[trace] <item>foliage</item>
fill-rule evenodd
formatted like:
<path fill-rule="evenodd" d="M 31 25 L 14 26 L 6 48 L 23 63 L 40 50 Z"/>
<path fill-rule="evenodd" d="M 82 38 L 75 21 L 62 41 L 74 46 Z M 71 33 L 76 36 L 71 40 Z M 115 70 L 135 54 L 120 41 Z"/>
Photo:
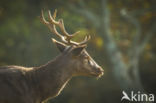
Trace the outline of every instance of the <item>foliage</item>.
<path fill-rule="evenodd" d="M 58 55 L 59 53 L 54 44 L 52 43 L 50 37 L 56 37 L 52 35 L 45 25 L 41 24 L 39 18 L 41 9 L 54 11 L 54 9 L 58 9 L 58 18 L 63 18 L 65 22 L 65 26 L 68 32 L 72 32 L 80 30 L 80 36 L 79 36 L 73 40 L 79 41 L 87 34 L 91 34 L 92 38 L 88 46 L 87 50 L 96 61 L 101 65 L 102 65 L 105 71 L 105 75 L 97 81 L 95 79 L 82 77 L 78 78 L 73 78 L 71 82 L 67 86 L 61 95 L 52 100 L 48 103 L 105 103 L 113 103 L 120 100 L 121 96 L 121 90 L 118 84 L 113 76 L 113 72 L 106 53 L 104 48 L 105 42 L 103 36 L 94 27 L 90 22 L 90 19 L 86 20 L 83 15 L 76 13 L 71 10 L 69 5 L 76 5 L 81 9 L 78 4 L 83 5 L 83 2 L 76 0 L 65 0 L 67 1 L 59 0 L 19 0 L 10 1 L 8 0 L 1 0 L 0 7 L 0 65 L 11 65 L 34 66 L 38 66 L 45 63 Z M 128 20 L 124 18 L 121 14 L 122 10 L 125 9 L 133 15 L 137 19 L 141 26 L 141 38 L 139 38 L 139 41 L 143 40 L 146 35 L 152 26 L 155 20 L 154 7 L 154 0 L 115 0 L 110 0 L 107 6 L 111 12 L 111 17 L 110 15 L 111 22 L 110 26 L 112 35 L 115 37 L 115 41 L 118 46 L 123 53 L 124 60 L 128 61 L 126 54 L 128 53 L 129 48 L 134 47 L 132 42 L 135 36 L 138 29 Z M 155 84 L 155 77 L 156 69 L 155 71 L 156 63 L 156 48 L 155 44 L 156 38 L 154 34 L 153 36 L 145 47 L 144 51 L 141 56 L 139 62 L 140 72 L 143 84 L 145 88 L 148 92 L 156 93 Z M 85 6 L 90 10 L 96 13 L 101 18 L 101 8 L 99 8 L 100 0 L 91 0 L 85 2 Z"/>

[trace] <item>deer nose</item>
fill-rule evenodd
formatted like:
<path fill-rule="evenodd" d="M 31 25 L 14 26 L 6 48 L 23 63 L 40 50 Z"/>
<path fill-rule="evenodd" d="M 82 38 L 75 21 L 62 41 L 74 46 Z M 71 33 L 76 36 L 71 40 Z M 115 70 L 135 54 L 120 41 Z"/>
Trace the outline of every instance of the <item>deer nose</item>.
<path fill-rule="evenodd" d="M 104 75 L 104 70 L 101 68 L 102 73 L 100 74 Z"/>
<path fill-rule="evenodd" d="M 102 73 L 100 72 L 104 73 L 104 71 L 100 66 L 98 67 L 97 68 L 97 72 Z"/>

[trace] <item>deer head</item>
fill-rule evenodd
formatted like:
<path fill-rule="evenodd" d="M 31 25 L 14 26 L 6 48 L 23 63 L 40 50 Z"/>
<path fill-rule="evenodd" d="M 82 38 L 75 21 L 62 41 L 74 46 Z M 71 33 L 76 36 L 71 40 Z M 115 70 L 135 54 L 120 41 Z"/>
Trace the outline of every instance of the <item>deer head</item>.
<path fill-rule="evenodd" d="M 80 43 L 70 40 L 74 37 L 79 33 L 79 31 L 72 34 L 70 34 L 65 30 L 64 23 L 62 19 L 60 19 L 57 21 L 55 20 L 57 11 L 55 9 L 55 11 L 52 17 L 50 10 L 49 12 L 48 10 L 48 21 L 45 20 L 43 13 L 43 10 L 41 13 L 41 18 L 40 18 L 43 24 L 44 23 L 50 30 L 50 31 L 60 38 L 61 38 L 62 42 L 60 42 L 52 38 L 52 40 L 56 45 L 59 50 L 64 57 L 64 63 L 65 61 L 67 66 L 68 65 L 70 69 L 71 67 L 73 72 L 72 75 L 75 76 L 83 75 L 86 76 L 93 76 L 100 77 L 102 76 L 104 71 L 103 70 L 91 57 L 87 52 L 86 49 L 87 43 L 90 39 L 90 35 L 87 35 L 83 41 L 79 42 Z M 62 34 L 61 34 L 57 31 L 56 26 L 58 26 Z"/>

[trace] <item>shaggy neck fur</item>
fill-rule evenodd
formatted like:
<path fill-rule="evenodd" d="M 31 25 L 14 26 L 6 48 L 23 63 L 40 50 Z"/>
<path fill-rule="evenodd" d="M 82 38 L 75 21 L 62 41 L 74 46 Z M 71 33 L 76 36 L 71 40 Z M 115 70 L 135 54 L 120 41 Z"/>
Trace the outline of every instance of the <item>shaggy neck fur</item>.
<path fill-rule="evenodd" d="M 44 65 L 40 67 L 35 68 L 33 72 L 33 79 L 36 83 L 36 90 L 38 94 L 39 99 L 42 101 L 42 100 L 46 100 L 50 98 L 52 98 L 58 95 L 59 95 L 59 94 L 65 86 L 70 79 L 71 79 L 73 71 L 71 70 L 74 69 L 68 66 L 70 65 L 67 65 L 68 62 L 61 58 L 65 58 L 66 55 L 61 55 L 59 56 L 53 60 Z"/>

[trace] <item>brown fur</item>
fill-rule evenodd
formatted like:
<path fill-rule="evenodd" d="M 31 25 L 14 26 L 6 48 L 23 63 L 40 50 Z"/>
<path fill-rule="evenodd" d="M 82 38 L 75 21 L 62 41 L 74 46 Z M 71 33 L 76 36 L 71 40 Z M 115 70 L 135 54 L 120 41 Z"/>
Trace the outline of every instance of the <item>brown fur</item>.
<path fill-rule="evenodd" d="M 93 63 L 94 62 L 92 59 L 85 50 L 78 56 L 73 56 L 72 52 L 73 48 L 70 48 L 70 50 L 65 50 L 62 54 L 46 64 L 39 67 L 35 67 L 29 68 L 18 66 L 8 66 L 0 67 L 0 103 L 40 103 L 49 99 L 49 98 L 53 98 L 59 94 L 69 80 L 74 76 L 82 75 L 86 75 L 91 76 L 89 75 L 97 76 L 102 75 L 103 70 L 96 64 L 91 63 L 92 65 L 87 64 L 91 59 Z M 88 56 L 87 58 L 86 60 L 86 56 Z"/>

